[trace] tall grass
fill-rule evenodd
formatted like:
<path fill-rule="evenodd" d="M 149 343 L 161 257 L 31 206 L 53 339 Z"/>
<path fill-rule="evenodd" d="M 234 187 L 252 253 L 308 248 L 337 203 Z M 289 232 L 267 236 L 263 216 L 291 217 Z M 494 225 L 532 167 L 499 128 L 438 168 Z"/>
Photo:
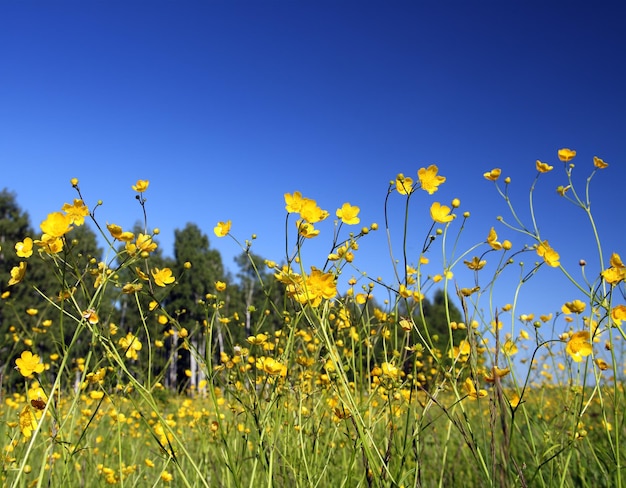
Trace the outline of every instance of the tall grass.
<path fill-rule="evenodd" d="M 420 170 L 416 181 L 401 174 L 390 184 L 384 204 L 387 217 L 392 199 L 405 199 L 401 246 L 393 248 L 388 217 L 385 224 L 395 280 L 387 284 L 366 275 L 350 280 L 341 295 L 337 290 L 337 277 L 358 262 L 359 242 L 380 229 L 375 224 L 350 232 L 358 223 L 358 208 L 344 205 L 336 218 L 327 261 L 308 264 L 304 250 L 329 214 L 298 193 L 287 195 L 286 251 L 281 264 L 266 262 L 285 291 L 282 303 L 267 297 L 267 313 L 282 316 L 282 326 L 274 331 L 259 318 L 246 341 L 238 341 L 232 331 L 238 317 L 225 315 L 223 283 L 202 301 L 206 316 L 190 331 L 179 325 L 176 312 L 157 299 L 146 309 L 139 297 L 177 286 L 167 273 L 151 265 L 152 234 L 123 236 L 120 229 L 105 228 L 86 207 L 50 215 L 31 259 L 46 259 L 57 271 L 63 296 L 41 296 L 41 302 L 53 309 L 54 326 L 74 332 L 57 352 L 31 361 L 23 354 L 17 364 L 24 387 L 4 392 L 0 430 L 4 440 L 0 475 L 3 486 L 221 486 L 228 487 L 285 486 L 622 486 L 624 418 L 623 358 L 624 282 L 626 271 L 616 249 L 606 256 L 591 210 L 588 191 L 593 175 L 606 167 L 598 158 L 581 194 L 572 181 L 571 150 L 558 151 L 568 183 L 559 192 L 584 211 L 595 238 L 600 266 L 576 279 L 538 229 L 531 185 L 529 223 L 521 220 L 497 169 L 484 174 L 510 208 L 510 216 L 499 223 L 520 233 L 527 242 L 515 250 L 509 241 L 499 241 L 495 227 L 483 241 L 464 250 L 457 247 L 470 215 L 459 212 L 460 202 L 431 207 L 432 226 L 428 227 L 417 263 L 407 260 L 409 215 L 424 205 L 417 199 L 436 192 L 443 180 L 432 167 Z M 541 270 L 557 273 L 577 288 L 580 296 L 550 316 L 519 315 L 516 310 L 519 290 Z M 69 226 L 80 212 L 92 219 L 109 245 L 109 261 L 86 270 L 72 268 Z M 142 323 L 121 334 L 99 317 L 106 293 L 135 295 Z M 188 350 L 203 380 L 179 395 L 162 386 L 169 366 L 181 349 Z M 539 262 L 522 270 L 511 304 L 493 303 L 502 272 L 528 255 Z M 155 352 L 168 337 L 156 336 L 151 323 L 159 317 L 171 326 L 166 334 L 181 339 L 160 371 L 152 367 Z M 435 328 L 423 297 L 438 286 L 444 289 L 444 327 Z M 434 275 L 425 273 L 427 257 L 441 246 L 443 269 Z M 457 268 L 472 270 L 475 282 L 471 288 L 457 287 L 453 274 Z M 85 289 L 74 277 L 97 276 L 94 289 Z M 120 282 L 123 270 L 143 269 L 133 281 Z M 214 232 L 221 237 L 230 236 L 230 222 L 219 223 Z M 146 181 L 135 185 L 144 211 Z M 538 161 L 536 182 L 551 167 Z M 88 352 L 76 357 L 77 343 L 90 343 Z M 504 333 L 503 318 L 508 317 L 517 328 Z M 452 318 L 453 302 L 460 304 L 461 320 Z M 271 287 L 250 258 L 263 287 Z M 23 286 L 18 268 L 12 286 Z M 528 360 L 517 360 L 523 348 L 530 352 Z M 241 248 L 250 253 L 250 241 Z"/>

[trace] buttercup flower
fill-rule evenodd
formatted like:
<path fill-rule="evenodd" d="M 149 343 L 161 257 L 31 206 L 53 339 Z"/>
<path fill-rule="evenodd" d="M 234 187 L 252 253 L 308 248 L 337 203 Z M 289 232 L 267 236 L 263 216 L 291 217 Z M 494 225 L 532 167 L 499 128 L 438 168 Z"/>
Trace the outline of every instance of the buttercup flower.
<path fill-rule="evenodd" d="M 327 218 L 329 214 L 328 211 L 321 209 L 317 204 L 315 200 L 309 199 L 304 199 L 303 204 L 299 212 L 301 217 L 308 222 L 312 224 L 319 222 Z"/>
<path fill-rule="evenodd" d="M 19 424 L 20 430 L 22 434 L 25 438 L 30 438 L 32 435 L 32 431 L 36 430 L 38 422 L 37 418 L 32 410 L 28 404 L 22 410 L 19 415 Z"/>
<path fill-rule="evenodd" d="M 621 304 L 616 306 L 611 310 L 611 317 L 616 325 L 619 326 L 621 325 L 622 321 L 626 321 L 626 305 Z"/>
<path fill-rule="evenodd" d="M 573 159 L 576 155 L 576 151 L 567 148 L 563 148 L 558 150 L 558 156 L 560 160 L 564 162 L 568 162 Z"/>
<path fill-rule="evenodd" d="M 439 202 L 435 202 L 431 205 L 430 212 L 431 217 L 435 222 L 442 223 L 446 223 L 451 221 L 454 219 L 454 215 L 450 214 L 451 208 L 445 205 L 441 205 Z"/>
<path fill-rule="evenodd" d="M 580 331 L 572 334 L 566 346 L 566 351 L 572 358 L 576 362 L 581 362 L 584 357 L 590 355 L 592 352 L 592 344 L 589 342 L 590 336 L 588 331 Z"/>
<path fill-rule="evenodd" d="M 536 168 L 538 172 L 542 173 L 546 173 L 552 170 L 554 166 L 551 166 L 546 163 L 542 162 L 538 159 L 536 162 Z"/>
<path fill-rule="evenodd" d="M 437 165 L 431 165 L 427 168 L 422 168 L 418 170 L 418 176 L 420 183 L 422 189 L 426 191 L 430 194 L 432 194 L 438 190 L 438 186 L 446 181 L 445 177 L 437 175 L 438 169 Z"/>
<path fill-rule="evenodd" d="M 138 360 L 138 354 L 136 353 L 142 349 L 142 345 L 138 338 L 129 332 L 125 337 L 120 338 L 118 343 L 123 350 L 124 348 L 126 357 L 134 360 Z"/>
<path fill-rule="evenodd" d="M 294 191 L 293 195 L 285 192 L 284 197 L 286 203 L 285 207 L 288 213 L 299 213 L 304 203 L 304 200 L 300 191 Z"/>
<path fill-rule="evenodd" d="M 558 267 L 560 264 L 560 257 L 558 253 L 554 249 L 549 246 L 548 241 L 544 241 L 538 245 L 536 251 L 539 256 L 543 258 L 547 265 L 553 267 Z"/>
<path fill-rule="evenodd" d="M 312 238 L 319 235 L 320 231 L 314 228 L 313 224 L 300 220 L 296 221 L 296 226 L 300 235 L 306 238 Z"/>
<path fill-rule="evenodd" d="M 502 244 L 497 240 L 498 238 L 495 228 L 492 227 L 489 233 L 487 238 L 487 242 L 494 250 L 498 250 L 502 249 Z"/>
<path fill-rule="evenodd" d="M 140 233 L 136 240 L 136 244 L 137 249 L 141 252 L 153 252 L 157 247 L 157 243 L 153 241 L 152 236 Z"/>
<path fill-rule="evenodd" d="M 229 219 L 228 221 L 224 222 L 218 222 L 218 223 L 214 229 L 214 232 L 217 237 L 225 237 L 230 231 L 232 223 Z"/>
<path fill-rule="evenodd" d="M 175 282 L 175 279 L 170 268 L 165 268 L 161 269 L 157 268 L 152 269 L 152 274 L 154 281 L 157 286 L 164 287 L 168 284 Z"/>
<path fill-rule="evenodd" d="M 221 281 L 217 281 L 216 283 L 215 281 L 215 287 L 216 291 L 221 292 L 225 290 L 226 288 L 226 283 L 225 283 Z"/>
<path fill-rule="evenodd" d="M 571 302 L 566 302 L 562 307 L 562 311 L 566 314 L 570 314 L 574 313 L 579 314 L 583 312 L 586 308 L 586 304 L 580 300 L 577 299 Z"/>
<path fill-rule="evenodd" d="M 13 267 L 10 272 L 11 277 L 8 282 L 8 286 L 12 286 L 22 281 L 25 275 L 27 264 L 26 262 L 20 262 L 18 266 Z"/>
<path fill-rule="evenodd" d="M 487 391 L 483 389 L 477 390 L 472 379 L 469 376 L 464 383 L 464 388 L 467 394 L 471 399 L 475 399 L 482 398 L 487 396 Z"/>
<path fill-rule="evenodd" d="M 357 225 L 360 221 L 358 214 L 360 212 L 360 208 L 356 206 L 352 206 L 348 203 L 344 203 L 341 208 L 336 210 L 336 216 L 341 219 L 344 224 L 351 225 Z"/>
<path fill-rule="evenodd" d="M 287 370 L 286 366 L 276 360 L 272 358 L 262 356 L 256 360 L 256 364 L 257 368 L 263 371 L 271 376 L 286 376 Z"/>
<path fill-rule="evenodd" d="M 73 204 L 64 204 L 62 209 L 67 215 L 70 218 L 70 222 L 79 226 L 84 224 L 84 217 L 89 216 L 89 211 L 87 207 L 82 200 L 78 199 L 74 199 Z"/>
<path fill-rule="evenodd" d="M 48 215 L 47 219 L 40 224 L 40 228 L 45 235 L 57 238 L 62 236 L 72 230 L 71 223 L 71 216 L 59 212 L 55 212 Z"/>
<path fill-rule="evenodd" d="M 131 242 L 134 238 L 134 234 L 128 231 L 124 232 L 120 226 L 115 224 L 107 224 L 106 226 L 110 233 L 113 238 L 119 240 L 123 242 Z"/>
<path fill-rule="evenodd" d="M 20 358 L 16 359 L 15 363 L 20 372 L 24 377 L 28 377 L 35 373 L 40 373 L 44 371 L 44 364 L 40 362 L 40 357 L 36 354 L 34 354 L 30 351 L 23 351 Z"/>
<path fill-rule="evenodd" d="M 610 262 L 611 266 L 605 270 L 601 273 L 606 282 L 614 286 L 620 282 L 626 279 L 626 268 L 623 263 L 619 254 L 613 253 L 611 257 Z"/>
<path fill-rule="evenodd" d="M 474 256 L 471 261 L 464 261 L 464 263 L 469 269 L 477 271 L 480 270 L 486 265 L 487 261 L 485 260 L 480 260 L 478 256 Z"/>
<path fill-rule="evenodd" d="M 413 190 L 413 182 L 412 178 L 403 176 L 405 175 L 401 173 L 397 175 L 395 184 L 397 192 L 402 195 L 409 195 Z"/>
<path fill-rule="evenodd" d="M 499 168 L 495 168 L 490 171 L 483 174 L 484 178 L 491 181 L 495 181 L 500 177 L 501 173 L 501 169 Z"/>
<path fill-rule="evenodd" d="M 132 189 L 138 193 L 142 193 L 146 191 L 149 185 L 149 181 L 147 180 L 138 180 L 136 184 L 132 185 Z"/>
<path fill-rule="evenodd" d="M 607 168 L 609 165 L 601 159 L 595 156 L 594 156 L 593 160 L 595 168 L 603 169 Z"/>
<path fill-rule="evenodd" d="M 27 258 L 31 256 L 33 252 L 33 241 L 30 237 L 26 237 L 23 241 L 16 243 L 15 246 L 16 253 L 18 257 Z"/>

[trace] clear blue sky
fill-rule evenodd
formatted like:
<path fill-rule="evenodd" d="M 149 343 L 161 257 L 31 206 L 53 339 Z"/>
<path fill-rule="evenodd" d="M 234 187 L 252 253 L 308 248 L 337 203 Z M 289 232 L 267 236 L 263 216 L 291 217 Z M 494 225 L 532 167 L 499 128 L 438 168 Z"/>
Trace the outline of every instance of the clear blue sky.
<path fill-rule="evenodd" d="M 130 187 L 138 178 L 151 180 L 147 196 L 149 226 L 161 228 L 160 242 L 166 255 L 172 255 L 173 231 L 191 221 L 203 228 L 229 268 L 238 250 L 232 241 L 216 239 L 212 230 L 217 220 L 233 220 L 233 232 L 241 241 L 256 233 L 255 252 L 279 262 L 284 256 L 284 193 L 299 190 L 332 213 L 345 201 L 361 207 L 362 223 L 383 222 L 383 205 L 388 183 L 399 171 L 415 178 L 418 168 L 436 163 L 447 181 L 433 197 L 421 192 L 413 198 L 409 250 L 414 263 L 430 223 L 428 209 L 434 200 L 448 204 L 454 196 L 462 200 L 461 210 L 472 212 L 460 247 L 484 240 L 491 225 L 518 248 L 527 240 L 503 228 L 494 217 L 508 214 L 493 187 L 481 174 L 496 166 L 513 179 L 512 193 L 525 219 L 536 158 L 554 164 L 556 170 L 540 179 L 535 200 L 541 231 L 561 254 L 563 261 L 574 274 L 580 257 L 590 261 L 589 274 L 598 273 L 590 227 L 583 216 L 555 194 L 555 187 L 566 182 L 556 155 L 560 147 L 577 149 L 576 174 L 580 185 L 592 169 L 594 154 L 611 164 L 596 176 L 591 196 L 607 257 L 616 250 L 626 259 L 624 201 L 626 148 L 626 2 L 451 2 L 172 1 L 0 2 L 0 186 L 14 191 L 36 229 L 45 216 L 76 197 L 68 181 L 77 176 L 88 206 L 101 199 L 100 219 L 130 228 L 142 215 Z M 519 313 L 547 313 L 580 296 L 545 266 L 523 298 Z M 373 276 L 392 277 L 384 230 L 363 241 L 356 262 Z M 511 301 L 516 274 L 503 277 L 503 296 L 498 305 Z M 401 224 L 402 203 L 394 194 L 390 217 L 398 229 Z M 320 242 L 331 244 L 332 222 L 321 225 Z M 439 272 L 435 245 L 429 272 Z M 313 258 L 304 265 L 323 265 Z"/>

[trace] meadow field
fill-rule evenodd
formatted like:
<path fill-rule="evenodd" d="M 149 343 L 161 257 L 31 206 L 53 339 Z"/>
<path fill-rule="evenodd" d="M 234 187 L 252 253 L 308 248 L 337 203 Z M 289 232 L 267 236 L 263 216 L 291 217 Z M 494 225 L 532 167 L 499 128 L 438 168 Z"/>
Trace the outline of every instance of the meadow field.
<path fill-rule="evenodd" d="M 180 255 L 171 263 L 158 255 L 158 229 L 125 230 L 99 216 L 98 203 L 90 208 L 76 178 L 67 184 L 74 198 L 52 210 L 37 233 L 2 242 L 7 279 L 2 285 L 1 484 L 13 487 L 181 486 L 186 487 L 446 487 L 451 486 L 622 487 L 626 429 L 624 418 L 625 267 L 618 249 L 604 249 L 591 209 L 588 191 L 596 172 L 612 170 L 601 158 L 577 162 L 576 171 L 587 172 L 584 188 L 577 188 L 573 178 L 575 150 L 563 148 L 550 163 L 538 161 L 528 170 L 535 183 L 548 171 L 562 171 L 565 184 L 554 190 L 580 210 L 596 242 L 598 269 L 581 261 L 575 270 L 565 265 L 536 223 L 532 184 L 530 192 L 530 221 L 523 221 L 507 190 L 512 183 L 499 167 L 484 172 L 484 184 L 511 209 L 475 246 L 461 250 L 454 245 L 470 217 L 458 200 L 438 202 L 436 192 L 446 179 L 435 165 L 393 177 L 385 197 L 385 210 L 392 199 L 405 202 L 404 226 L 414 211 L 425 217 L 424 242 L 415 261 L 408 259 L 406 238 L 395 250 L 395 279 L 387 283 L 365 273 L 339 284 L 358 261 L 360 242 L 375 232 L 391 232 L 389 222 L 362 224 L 357 206 L 342 202 L 331 212 L 297 191 L 285 194 L 285 249 L 281 263 L 254 256 L 254 236 L 242 241 L 229 219 L 215 223 L 214 234 L 240 246 L 246 271 L 235 284 L 219 276 L 201 285 L 196 281 L 208 264 Z M 577 289 L 569 302 L 555 304 L 555 313 L 519 309 L 516 301 L 495 304 L 491 298 L 504 270 L 527 261 L 516 290 L 549 271 Z M 88 220 L 107 245 L 103 256 L 90 255 L 80 248 L 81 229 Z M 328 257 L 309 263 L 304 252 L 311 240 L 327 239 Z M 144 216 L 149 180 L 141 180 L 132 185 Z M 455 280 L 455 270 L 469 270 L 475 278 L 472 287 L 460 287 Z M 516 244 L 498 237 L 499 224 L 518 232 Z M 442 251 L 444 267 L 437 273 L 427 266 L 434 253 Z M 45 268 L 53 279 L 47 285 L 30 282 Z"/>

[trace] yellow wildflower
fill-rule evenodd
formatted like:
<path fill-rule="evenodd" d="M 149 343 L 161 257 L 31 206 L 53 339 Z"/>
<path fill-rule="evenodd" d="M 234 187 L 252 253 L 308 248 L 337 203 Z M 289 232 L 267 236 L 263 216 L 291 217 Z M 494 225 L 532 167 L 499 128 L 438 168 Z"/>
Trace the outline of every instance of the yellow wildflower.
<path fill-rule="evenodd" d="M 154 281 L 157 286 L 164 287 L 168 284 L 174 283 L 175 279 L 170 268 L 165 268 L 161 269 L 155 268 L 151 271 Z"/>
<path fill-rule="evenodd" d="M 42 373 L 44 370 L 44 364 L 40 362 L 40 357 L 36 354 L 34 354 L 30 351 L 23 351 L 20 358 L 16 359 L 15 363 L 19 371 L 22 376 L 27 377 L 31 376 L 34 373 Z"/>
<path fill-rule="evenodd" d="M 451 221 L 454 219 L 454 215 L 450 214 L 451 208 L 445 205 L 441 205 L 439 202 L 435 202 L 431 205 L 430 212 L 431 217 L 435 222 L 442 223 L 446 223 Z"/>
<path fill-rule="evenodd" d="M 581 362 L 584 357 L 590 355 L 592 352 L 592 346 L 590 342 L 590 335 L 588 331 L 579 331 L 572 334 L 566 346 L 566 351 L 572 358 L 576 362 Z"/>
<path fill-rule="evenodd" d="M 564 162 L 568 162 L 573 159 L 576 155 L 576 151 L 567 148 L 563 148 L 558 150 L 558 156 L 560 160 Z"/>
<path fill-rule="evenodd" d="M 27 258 L 31 256 L 33 252 L 33 241 L 30 237 L 26 237 L 24 240 L 15 244 L 16 255 L 23 258 Z"/>
<path fill-rule="evenodd" d="M 547 265 L 553 267 L 558 267 L 560 264 L 560 257 L 558 253 L 554 249 L 549 246 L 548 241 L 542 241 L 537 247 L 536 251 L 539 256 L 543 258 Z"/>
<path fill-rule="evenodd" d="M 71 217 L 60 212 L 54 212 L 47 216 L 46 220 L 42 221 L 40 225 L 42 232 L 48 236 L 56 238 L 61 237 L 72 230 L 71 223 Z"/>
<path fill-rule="evenodd" d="M 499 250 L 502 249 L 502 244 L 497 240 L 498 238 L 495 228 L 492 227 L 489 232 L 487 239 L 487 243 L 495 250 Z"/>
<path fill-rule="evenodd" d="M 408 195 L 412 193 L 413 189 L 413 179 L 409 177 L 406 177 L 401 173 L 397 175 L 395 184 L 396 190 L 399 194 L 404 195 Z"/>
<path fill-rule="evenodd" d="M 73 205 L 67 203 L 63 205 L 62 210 L 66 213 L 70 220 L 70 222 L 79 226 L 84 224 L 84 217 L 89 216 L 89 210 L 88 208 L 81 199 L 74 199 Z"/>
<path fill-rule="evenodd" d="M 146 191 L 149 185 L 149 181 L 147 180 L 138 180 L 136 184 L 132 185 L 132 189 L 138 193 L 142 193 Z"/>
<path fill-rule="evenodd" d="M 537 160 L 536 163 L 536 168 L 538 172 L 542 173 L 546 173 L 552 170 L 553 168 L 554 167 L 550 165 L 539 160 Z"/>
<path fill-rule="evenodd" d="M 26 262 L 20 262 L 18 266 L 13 267 L 10 272 L 11 277 L 8 282 L 8 286 L 12 286 L 22 281 L 25 275 L 27 264 Z"/>
<path fill-rule="evenodd" d="M 228 221 L 224 222 L 218 222 L 214 229 L 214 232 L 217 237 L 225 237 L 230 231 L 232 223 L 229 219 Z"/>
<path fill-rule="evenodd" d="M 422 168 L 418 170 L 418 176 L 420 183 L 422 189 L 426 191 L 430 194 L 432 194 L 438 190 L 438 186 L 445 182 L 446 178 L 442 176 L 437 175 L 438 169 L 437 165 L 431 165 L 427 168 Z"/>
<path fill-rule="evenodd" d="M 360 220 L 358 216 L 360 209 L 359 207 L 350 205 L 350 203 L 344 203 L 341 208 L 336 210 L 336 216 L 341 219 L 344 224 L 350 225 L 354 225 L 359 224 Z"/>
<path fill-rule="evenodd" d="M 501 174 L 501 169 L 499 168 L 495 168 L 490 171 L 483 174 L 484 178 L 491 181 L 497 181 Z"/>
<path fill-rule="evenodd" d="M 601 159 L 595 156 L 594 156 L 593 160 L 595 168 L 603 169 L 607 168 L 609 165 Z"/>

